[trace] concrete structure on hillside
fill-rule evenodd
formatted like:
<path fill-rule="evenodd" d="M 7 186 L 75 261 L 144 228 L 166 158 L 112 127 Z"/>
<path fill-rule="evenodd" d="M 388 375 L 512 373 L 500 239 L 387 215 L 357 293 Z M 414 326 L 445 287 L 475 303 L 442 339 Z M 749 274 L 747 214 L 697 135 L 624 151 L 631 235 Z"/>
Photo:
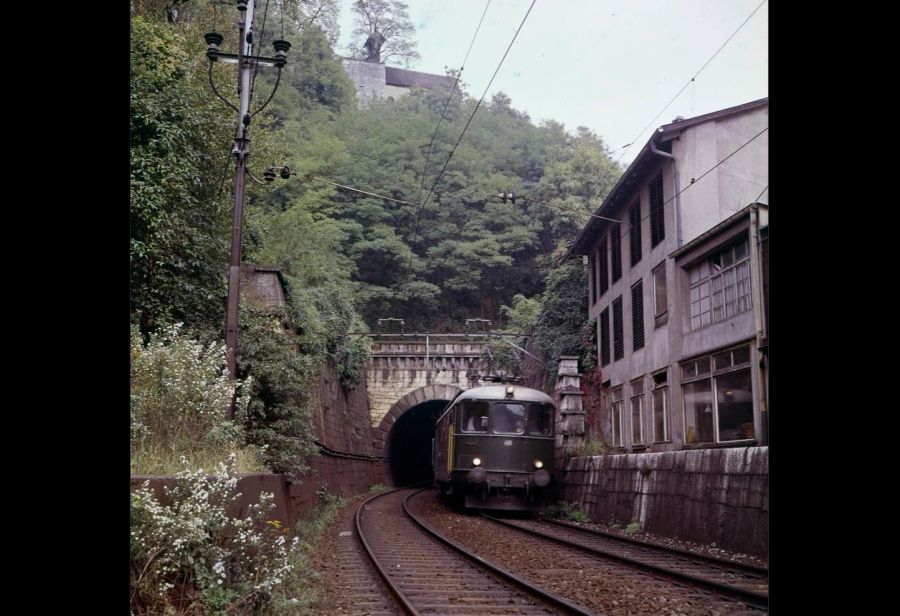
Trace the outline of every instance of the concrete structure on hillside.
<path fill-rule="evenodd" d="M 362 103 L 376 98 L 393 100 L 408 93 L 411 88 L 416 87 L 426 89 L 432 89 L 440 87 L 452 88 L 455 79 L 449 76 L 433 74 L 386 66 L 382 63 L 374 61 L 349 58 L 341 58 L 345 71 L 356 86 L 357 99 Z"/>
<path fill-rule="evenodd" d="M 667 451 L 694 447 L 767 445 L 768 199 L 768 98 L 689 119 L 679 118 L 656 131 L 580 233 L 568 254 L 589 256 L 588 316 L 595 320 L 602 379 L 601 420 L 612 445 L 625 451 Z"/>

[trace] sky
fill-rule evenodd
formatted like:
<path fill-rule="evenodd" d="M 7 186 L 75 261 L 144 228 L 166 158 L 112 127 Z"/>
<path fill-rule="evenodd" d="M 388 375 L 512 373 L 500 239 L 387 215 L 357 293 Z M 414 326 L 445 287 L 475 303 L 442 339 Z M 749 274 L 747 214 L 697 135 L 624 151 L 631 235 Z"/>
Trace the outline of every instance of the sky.
<path fill-rule="evenodd" d="M 763 0 L 537 0 L 484 100 L 501 91 L 510 96 L 514 108 L 528 113 L 535 124 L 546 118 L 562 122 L 570 132 L 584 125 L 602 137 L 614 157 L 629 164 L 650 136 L 652 130 L 680 115 L 689 118 L 768 96 L 768 1 L 763 5 L 670 106 L 657 119 L 653 120 L 760 4 Z M 408 66 L 414 70 L 444 75 L 445 67 L 460 68 L 488 0 L 406 0 L 421 58 Z M 491 0 L 461 78 L 469 95 L 480 99 L 532 0 Z M 336 51 L 347 55 L 354 25 L 353 0 L 341 0 L 340 37 Z"/>

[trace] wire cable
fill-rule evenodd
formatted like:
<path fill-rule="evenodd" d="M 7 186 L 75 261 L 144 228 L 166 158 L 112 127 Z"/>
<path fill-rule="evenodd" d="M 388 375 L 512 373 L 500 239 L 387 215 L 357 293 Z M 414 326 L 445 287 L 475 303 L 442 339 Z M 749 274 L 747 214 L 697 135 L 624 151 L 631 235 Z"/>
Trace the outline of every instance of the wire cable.
<path fill-rule="evenodd" d="M 433 193 L 436 186 L 443 175 L 452 157 L 463 138 L 468 128 L 507 56 L 530 13 L 536 1 L 532 0 L 528 10 L 523 18 L 503 56 L 497 66 L 479 101 L 473 110 L 460 136 L 456 142 L 424 201 L 418 205 L 415 229 L 410 245 L 410 258 L 407 270 L 410 269 L 411 265 L 413 252 L 412 245 L 415 242 L 418 230 L 419 213 L 427 203 Z"/>
<path fill-rule="evenodd" d="M 479 22 L 463 61 L 460 68 L 459 73 L 455 80 L 452 88 L 442 111 L 441 116 L 436 126 L 432 136 L 429 142 L 429 147 L 423 168 L 421 185 L 415 202 L 419 203 L 424 187 L 428 164 L 437 132 L 444 118 L 450 102 L 458 84 L 470 53 L 476 39 L 484 18 L 492 0 L 488 0 L 487 4 Z"/>
<path fill-rule="evenodd" d="M 759 137 L 770 128 L 767 126 L 717 163 L 656 208 L 656 210 L 660 210 L 698 182 L 704 177 L 710 173 Z M 610 248 L 606 250 L 608 254 L 612 254 L 612 246 L 616 243 L 621 244 L 622 240 L 625 240 L 630 232 L 630 223 L 622 221 L 621 226 L 628 228 L 627 232 L 616 238 L 610 237 Z M 648 219 L 653 215 L 653 210 L 648 215 L 640 219 L 640 223 Z M 767 185 L 763 192 L 769 187 Z M 651 210 L 653 209 L 651 203 Z"/>
<path fill-rule="evenodd" d="M 261 35 L 257 47 L 257 56 L 262 48 L 262 44 L 264 39 L 268 8 L 269 4 L 269 0 L 266 0 Z M 259 65 L 259 61 L 254 61 L 254 69 L 251 81 L 250 95 L 248 99 L 248 110 L 252 101 L 255 85 L 256 76 L 258 71 Z M 251 45 L 251 53 L 253 49 Z M 280 76 L 280 70 L 279 72 L 279 78 Z"/>
<path fill-rule="evenodd" d="M 632 140 L 629 144 L 622 146 L 623 151 L 615 161 L 617 164 L 627 151 L 640 137 L 671 105 L 709 64 L 730 41 L 768 0 L 763 0 L 735 31 L 726 40 L 688 81 L 663 108 Z"/>

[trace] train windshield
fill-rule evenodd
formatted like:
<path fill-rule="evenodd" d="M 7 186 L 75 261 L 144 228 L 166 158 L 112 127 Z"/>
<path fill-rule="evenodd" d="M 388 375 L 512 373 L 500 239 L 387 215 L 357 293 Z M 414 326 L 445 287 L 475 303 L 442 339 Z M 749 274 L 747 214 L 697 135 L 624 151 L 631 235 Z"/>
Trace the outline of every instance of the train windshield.
<path fill-rule="evenodd" d="M 493 407 L 493 429 L 495 433 L 504 434 L 523 434 L 525 426 L 525 408 L 523 404 L 514 403 L 496 402 Z"/>
<path fill-rule="evenodd" d="M 486 433 L 488 429 L 488 424 L 489 404 L 486 402 L 482 402 L 467 400 L 462 403 L 461 427 L 463 432 L 477 432 Z"/>
<path fill-rule="evenodd" d="M 531 404 L 528 409 L 527 430 L 528 434 L 534 436 L 550 436 L 552 432 L 553 410 L 551 406 L 539 404 Z"/>

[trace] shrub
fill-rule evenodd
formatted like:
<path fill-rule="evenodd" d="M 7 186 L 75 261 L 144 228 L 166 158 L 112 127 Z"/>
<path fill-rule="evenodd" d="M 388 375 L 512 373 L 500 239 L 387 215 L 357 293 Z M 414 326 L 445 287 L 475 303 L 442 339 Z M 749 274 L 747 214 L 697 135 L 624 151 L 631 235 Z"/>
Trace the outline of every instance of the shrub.
<path fill-rule="evenodd" d="M 579 523 L 585 523 L 589 521 L 587 513 L 583 511 L 578 503 L 568 503 L 564 501 L 558 501 L 556 504 L 546 507 L 543 512 L 544 517 L 573 521 Z"/>
<path fill-rule="evenodd" d="M 145 346 L 136 327 L 132 329 L 131 344 L 131 474 L 167 474 L 177 472 L 180 467 L 178 460 L 184 455 L 194 468 L 205 465 L 209 467 L 222 460 L 223 452 L 234 452 L 243 471 L 263 470 L 253 451 L 244 447 L 244 435 L 241 425 L 249 400 L 249 380 L 231 381 L 227 376 L 224 344 L 216 342 L 204 343 L 181 333 L 181 323 L 162 328 Z M 228 408 L 236 390 L 237 394 L 235 422 L 227 419 Z"/>
<path fill-rule="evenodd" d="M 640 523 L 637 521 L 633 521 L 628 524 L 624 531 L 625 535 L 630 535 L 639 532 L 641 529 Z"/>
<path fill-rule="evenodd" d="M 166 613 L 176 608 L 188 611 L 199 608 L 205 613 L 247 614 L 266 604 L 291 568 L 288 545 L 280 525 L 267 523 L 266 518 L 274 506 L 272 494 L 262 493 L 259 503 L 250 507 L 250 515 L 243 519 L 233 519 L 226 514 L 226 507 L 238 498 L 236 493 L 235 456 L 230 455 L 227 463 L 220 463 L 214 476 L 208 478 L 203 470 L 179 472 L 173 489 L 165 489 L 170 504 L 163 506 L 152 494 L 148 482 L 131 494 L 131 605 L 135 614 Z"/>

